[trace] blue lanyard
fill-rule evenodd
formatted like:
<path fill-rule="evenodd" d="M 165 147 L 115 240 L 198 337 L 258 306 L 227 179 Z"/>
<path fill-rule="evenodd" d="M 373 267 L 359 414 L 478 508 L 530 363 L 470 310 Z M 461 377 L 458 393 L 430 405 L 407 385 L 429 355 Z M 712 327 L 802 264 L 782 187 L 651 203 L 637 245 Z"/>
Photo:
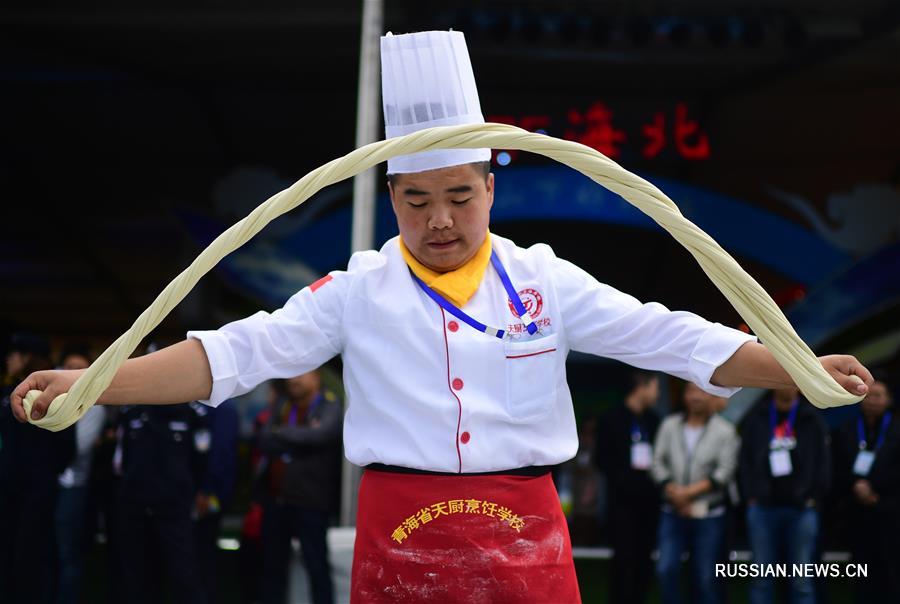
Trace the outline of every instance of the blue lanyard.
<path fill-rule="evenodd" d="M 308 408 L 303 417 L 302 421 L 306 421 L 318 408 L 324 400 L 324 396 L 320 391 L 316 396 Z"/>
<path fill-rule="evenodd" d="M 495 251 L 492 250 L 491 261 L 500 278 L 503 285 L 518 314 L 521 321 L 526 327 L 529 334 L 532 335 L 537 332 L 537 327 L 533 319 L 527 311 L 518 294 L 512 284 L 505 269 Z"/>
<path fill-rule="evenodd" d="M 505 330 L 490 327 L 476 320 L 451 303 L 427 285 L 410 270 L 411 277 L 427 295 L 443 309 L 480 332 L 502 339 L 506 334 Z M 500 278 L 503 285 L 522 321 L 526 326 L 529 333 L 533 335 L 537 330 L 534 321 L 526 311 L 524 305 L 512 284 L 505 269 L 494 251 L 492 249 L 491 260 Z"/>
<path fill-rule="evenodd" d="M 787 418 L 787 428 L 785 433 L 785 437 L 794 437 L 794 427 L 799 401 L 794 401 Z M 777 422 L 777 413 L 774 401 L 770 405 L 770 432 L 774 438 L 775 429 Z"/>
<path fill-rule="evenodd" d="M 300 422 L 296 422 L 296 407 L 293 407 L 290 412 L 287 421 L 288 425 L 294 425 L 297 423 L 303 424 L 316 410 L 324 399 L 322 393 L 318 393 L 300 420 Z"/>
<path fill-rule="evenodd" d="M 636 443 L 640 442 L 644 440 L 644 435 L 639 423 L 637 421 L 633 421 L 631 432 L 631 436 L 632 442 Z"/>
<path fill-rule="evenodd" d="M 891 412 L 888 411 L 884 413 L 876 443 L 874 450 L 877 452 L 883 444 L 886 435 L 887 429 L 892 417 Z M 861 413 L 858 418 L 857 428 L 859 447 L 862 451 L 867 448 L 863 418 Z"/>

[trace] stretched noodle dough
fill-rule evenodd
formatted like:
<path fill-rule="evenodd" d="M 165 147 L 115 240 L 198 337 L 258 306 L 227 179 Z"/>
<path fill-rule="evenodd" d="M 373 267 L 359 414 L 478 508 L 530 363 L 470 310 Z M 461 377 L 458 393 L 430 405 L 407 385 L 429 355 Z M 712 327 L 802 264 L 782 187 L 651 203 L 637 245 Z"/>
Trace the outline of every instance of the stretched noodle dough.
<path fill-rule="evenodd" d="M 489 123 L 425 129 L 405 136 L 369 144 L 313 170 L 290 187 L 274 195 L 218 237 L 180 274 L 161 293 L 125 333 L 100 356 L 73 386 L 69 393 L 56 396 L 45 417 L 32 423 L 53 431 L 64 429 L 79 419 L 110 384 L 116 372 L 138 345 L 224 256 L 247 242 L 273 219 L 296 207 L 324 187 L 353 176 L 391 157 L 442 148 L 491 148 L 516 149 L 540 154 L 572 167 L 617 194 L 655 220 L 692 254 L 705 272 L 799 386 L 806 398 L 820 408 L 851 404 L 863 397 L 851 395 L 828 375 L 809 347 L 801 340 L 774 301 L 750 275 L 706 233 L 682 216 L 675 203 L 649 182 L 629 172 L 596 150 L 581 144 L 530 132 L 508 125 Z M 30 391 L 24 401 L 29 418 L 32 403 L 39 391 Z"/>

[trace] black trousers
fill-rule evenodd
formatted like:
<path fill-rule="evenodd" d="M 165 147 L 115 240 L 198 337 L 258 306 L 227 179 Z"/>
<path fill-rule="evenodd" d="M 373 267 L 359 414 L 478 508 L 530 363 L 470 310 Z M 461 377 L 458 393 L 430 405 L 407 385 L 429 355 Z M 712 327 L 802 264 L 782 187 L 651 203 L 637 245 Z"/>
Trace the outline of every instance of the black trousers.
<path fill-rule="evenodd" d="M 300 507 L 270 499 L 264 502 L 262 529 L 263 555 L 262 588 L 263 604 L 284 604 L 287 596 L 288 568 L 291 555 L 290 543 L 292 537 L 297 537 L 301 546 L 304 564 L 309 576 L 313 604 L 333 604 L 334 593 L 326 539 L 328 524 L 328 512 Z"/>
<path fill-rule="evenodd" d="M 4 491 L 0 496 L 0 602 L 12 604 L 43 603 L 49 599 L 52 582 L 51 570 L 53 563 L 54 514 L 56 497 L 55 476 L 52 481 L 37 485 L 5 484 L 0 485 Z"/>
<path fill-rule="evenodd" d="M 852 562 L 867 565 L 867 577 L 854 579 L 853 584 L 855 601 L 860 603 L 879 602 L 900 602 L 900 553 L 897 548 L 900 543 L 900 509 L 895 506 L 876 506 L 872 508 L 856 506 L 850 508 L 852 516 L 851 529 Z"/>
<path fill-rule="evenodd" d="M 219 587 L 221 580 L 220 571 L 220 553 L 218 545 L 218 538 L 221 530 L 222 516 L 221 512 L 210 513 L 194 522 L 195 530 L 195 541 L 198 571 L 203 582 L 207 597 L 210 602 L 218 602 L 222 599 Z"/>
<path fill-rule="evenodd" d="M 186 604 L 205 604 L 207 599 L 198 567 L 190 502 L 167 505 L 148 506 L 133 502 L 121 501 L 117 513 L 117 538 L 121 560 L 123 596 L 128 604 L 154 603 L 163 601 L 163 576 L 168 580 L 171 601 Z"/>
<path fill-rule="evenodd" d="M 654 576 L 651 553 L 656 543 L 659 514 L 658 506 L 654 500 L 650 506 L 645 503 L 615 502 L 610 505 L 609 514 L 610 539 L 614 552 L 611 568 L 610 591 L 610 604 L 642 604 L 646 599 L 651 582 Z"/>

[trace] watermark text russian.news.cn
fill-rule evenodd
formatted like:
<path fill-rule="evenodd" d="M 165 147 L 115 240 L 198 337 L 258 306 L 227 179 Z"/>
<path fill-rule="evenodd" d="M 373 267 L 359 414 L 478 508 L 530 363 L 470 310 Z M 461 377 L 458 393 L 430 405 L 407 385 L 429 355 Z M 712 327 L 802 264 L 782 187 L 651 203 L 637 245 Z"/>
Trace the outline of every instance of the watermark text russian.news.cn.
<path fill-rule="evenodd" d="M 770 577 L 775 578 L 782 577 L 791 578 L 795 577 L 814 578 L 867 578 L 867 564 L 849 563 L 817 563 L 797 564 L 779 563 L 769 564 L 747 563 L 716 563 L 715 568 L 715 576 L 721 578 L 761 578 Z"/>

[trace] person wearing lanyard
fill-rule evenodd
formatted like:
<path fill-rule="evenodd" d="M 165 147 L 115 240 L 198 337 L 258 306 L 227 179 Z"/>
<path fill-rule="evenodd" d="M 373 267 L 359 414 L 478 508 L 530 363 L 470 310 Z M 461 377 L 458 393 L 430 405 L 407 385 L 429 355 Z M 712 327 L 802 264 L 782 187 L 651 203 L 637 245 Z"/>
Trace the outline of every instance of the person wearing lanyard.
<path fill-rule="evenodd" d="M 337 397 L 331 392 L 322 389 L 319 371 L 314 371 L 286 380 L 277 380 L 272 384 L 280 396 L 260 436 L 260 447 L 266 458 L 261 467 L 264 478 L 262 537 L 263 546 L 262 599 L 263 604 L 284 604 L 287 594 L 287 582 L 291 537 L 296 536 L 300 542 L 304 565 L 309 575 L 310 594 L 313 604 L 331 604 L 334 600 L 334 591 L 328 558 L 327 535 L 330 513 L 337 507 L 341 467 L 340 462 L 342 409 Z"/>
<path fill-rule="evenodd" d="M 900 424 L 892 407 L 891 393 L 883 377 L 878 375 L 856 413 L 842 424 L 835 433 L 833 441 L 835 464 L 835 484 L 838 497 L 846 514 L 853 562 L 867 564 L 868 576 L 853 581 L 856 602 L 900 601 L 900 557 L 897 546 L 900 541 Z"/>
<path fill-rule="evenodd" d="M 708 604 L 723 602 L 723 581 L 715 578 L 715 565 L 722 554 L 725 531 L 726 488 L 733 478 L 737 465 L 739 442 L 733 425 L 716 413 L 721 401 L 704 392 L 693 383 L 686 383 L 683 396 L 684 412 L 672 414 L 662 422 L 655 444 L 652 475 L 663 491 L 665 500 L 662 507 L 659 531 L 657 572 L 660 579 L 662 602 L 674 604 L 684 601 L 681 594 L 681 560 L 684 552 L 689 551 L 694 596 L 687 601 Z"/>
<path fill-rule="evenodd" d="M 652 577 L 652 563 L 650 555 L 656 541 L 656 530 L 658 515 L 658 491 L 650 476 L 653 453 L 652 447 L 659 425 L 659 418 L 653 408 L 659 397 L 659 377 L 650 372 L 634 371 L 629 374 L 629 388 L 622 404 L 614 406 L 601 417 L 595 456 L 596 463 L 607 479 L 609 520 L 608 524 L 610 545 L 613 549 L 613 559 L 610 567 L 609 598 L 610 602 L 631 602 L 638 604 L 645 601 Z"/>
<path fill-rule="evenodd" d="M 281 310 L 256 314 L 213 331 L 190 331 L 187 340 L 147 358 L 127 360 L 98 401 L 123 403 L 135 398 L 167 403 L 198 397 L 211 405 L 245 392 L 263 380 L 301 374 L 342 354 L 348 405 L 344 421 L 345 454 L 350 461 L 366 468 L 360 483 L 351 588 L 354 602 L 409 600 L 571 602 L 580 601 L 568 531 L 548 468 L 574 457 L 578 447 L 575 417 L 565 375 L 565 359 L 573 349 L 680 376 L 719 396 L 729 396 L 741 386 L 791 385 L 793 381 L 755 337 L 655 303 L 642 304 L 555 255 L 547 244 L 523 248 L 488 231 L 495 184 L 489 149 L 451 149 L 396 156 L 388 161 L 388 188 L 400 235 L 376 250 L 354 253 L 346 271 L 334 271 L 291 297 Z M 381 38 L 383 114 L 388 138 L 435 126 L 484 123 L 473 72 L 462 32 L 430 31 Z M 18 419 L 25 420 L 21 397 L 31 388 L 45 391 L 34 404 L 34 417 L 44 416 L 50 395 L 69 390 L 78 372 L 30 375 L 15 391 L 13 403 Z M 851 392 L 862 394 L 870 375 L 852 356 L 822 357 L 823 367 Z"/>
<path fill-rule="evenodd" d="M 801 399 L 797 388 L 781 388 L 750 412 L 742 424 L 742 446 L 739 459 L 739 477 L 743 496 L 747 504 L 746 517 L 748 534 L 754 563 L 763 564 L 786 563 L 803 564 L 816 562 L 819 530 L 819 508 L 830 486 L 831 478 L 831 461 L 828 432 L 823 419 L 810 405 Z M 790 578 L 791 599 L 793 603 L 815 603 L 815 587 L 812 577 L 794 576 Z M 773 602 L 775 590 L 774 577 L 758 577 L 751 582 L 750 599 L 752 604 Z"/>

